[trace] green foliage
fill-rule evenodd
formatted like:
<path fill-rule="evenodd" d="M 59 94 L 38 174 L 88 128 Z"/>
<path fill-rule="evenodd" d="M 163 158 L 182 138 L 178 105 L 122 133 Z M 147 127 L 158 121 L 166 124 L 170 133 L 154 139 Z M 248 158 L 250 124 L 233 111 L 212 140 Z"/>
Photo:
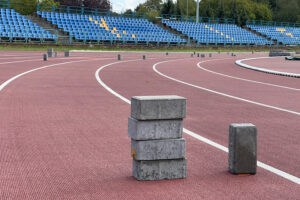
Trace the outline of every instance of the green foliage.
<path fill-rule="evenodd" d="M 53 7 L 58 8 L 59 4 L 59 2 L 57 2 L 54 0 L 43 0 L 39 5 L 39 9 L 43 11 L 50 11 L 52 10 L 52 6 L 55 6 Z"/>
<path fill-rule="evenodd" d="M 30 15 L 36 12 L 36 10 L 37 0 L 10 0 L 10 8 L 15 9 L 17 13 L 18 12 L 24 15 Z"/>

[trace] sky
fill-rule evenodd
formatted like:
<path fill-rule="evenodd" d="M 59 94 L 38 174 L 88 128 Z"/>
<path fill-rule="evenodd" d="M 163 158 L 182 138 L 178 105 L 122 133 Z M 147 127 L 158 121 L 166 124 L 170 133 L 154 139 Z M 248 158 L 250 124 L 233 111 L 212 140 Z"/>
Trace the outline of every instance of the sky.
<path fill-rule="evenodd" d="M 137 5 L 146 1 L 147 0 L 111 0 L 112 5 L 113 9 L 113 11 L 118 12 L 123 12 L 128 9 L 132 9 L 133 11 L 134 7 L 135 9 Z"/>

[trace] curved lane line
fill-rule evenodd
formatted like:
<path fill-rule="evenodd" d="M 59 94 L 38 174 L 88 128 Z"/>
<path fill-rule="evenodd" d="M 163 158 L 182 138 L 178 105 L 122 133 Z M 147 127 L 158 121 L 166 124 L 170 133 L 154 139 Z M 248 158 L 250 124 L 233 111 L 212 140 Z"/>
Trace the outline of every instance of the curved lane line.
<path fill-rule="evenodd" d="M 40 67 L 24 72 L 13 77 L 6 81 L 0 85 L 0 92 L 8 85 L 15 80 L 25 75 L 33 72 L 36 71 L 43 69 L 52 67 L 62 65 L 74 63 L 84 62 L 91 61 L 104 60 L 111 59 L 113 58 L 109 58 L 105 59 L 101 59 L 87 60 L 72 61 L 60 63 L 52 64 L 53 65 L 48 65 Z"/>
<path fill-rule="evenodd" d="M 297 91 L 300 91 L 300 89 L 284 86 L 268 83 L 257 81 L 241 78 L 224 74 L 210 70 L 207 69 L 203 67 L 202 68 L 200 64 L 213 61 L 222 60 L 226 60 L 224 59 L 216 59 L 214 60 L 209 60 L 200 62 L 197 64 L 198 68 L 211 73 L 219 75 L 225 77 L 233 79 L 240 80 L 253 83 L 265 85 L 270 86 L 286 89 Z"/>
<path fill-rule="evenodd" d="M 291 73 L 276 71 L 263 68 L 256 67 L 252 66 L 242 63 L 244 61 L 254 60 L 270 58 L 275 58 L 273 57 L 259 57 L 257 58 L 253 58 L 238 60 L 236 62 L 237 65 L 241 67 L 257 71 L 261 72 L 268 73 L 276 75 L 287 76 L 293 77 L 300 78 L 300 74 Z"/>
<path fill-rule="evenodd" d="M 112 94 L 129 104 L 131 104 L 131 101 L 127 99 L 118 93 L 113 90 L 102 81 L 100 77 L 100 72 L 107 67 L 111 66 L 112 65 L 123 63 L 136 61 L 141 60 L 139 59 L 137 60 L 133 60 L 116 62 L 105 65 L 99 68 L 95 73 L 95 77 L 99 84 Z M 300 178 L 297 177 L 280 170 L 273 167 L 262 162 L 258 161 L 257 164 L 260 167 L 266 170 L 286 179 L 297 184 L 300 184 Z M 228 148 L 204 137 L 185 128 L 183 128 L 183 132 L 184 132 L 192 137 L 212 146 L 218 149 L 228 153 Z M 183 59 L 178 59 L 174 60 L 171 61 L 174 61 L 185 60 Z M 168 62 L 169 61 L 164 61 L 164 62 Z M 164 63 L 163 62 L 159 62 L 162 63 Z"/>
<path fill-rule="evenodd" d="M 160 75 L 171 80 L 178 82 L 182 84 L 186 85 L 199 89 L 212 93 L 216 94 L 230 98 L 245 102 L 253 104 L 260 106 L 269 108 L 285 112 L 293 114 L 300 116 L 300 112 L 298 112 L 286 109 L 273 106 L 257 102 L 251 100 L 245 99 L 238 97 L 230 95 L 220 92 L 206 88 L 202 87 L 192 84 L 176 79 L 166 75 L 158 71 L 156 68 L 157 65 L 165 63 L 171 61 L 162 61 L 164 62 L 155 63 L 157 64 L 153 65 L 153 70 Z"/>

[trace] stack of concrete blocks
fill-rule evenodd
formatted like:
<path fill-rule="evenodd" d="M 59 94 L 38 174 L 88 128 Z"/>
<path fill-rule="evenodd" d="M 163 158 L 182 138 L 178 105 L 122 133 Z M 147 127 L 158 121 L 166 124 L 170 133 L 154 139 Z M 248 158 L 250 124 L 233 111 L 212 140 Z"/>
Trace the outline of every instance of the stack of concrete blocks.
<path fill-rule="evenodd" d="M 49 58 L 53 56 L 54 49 L 52 48 L 48 49 L 48 52 L 47 53 Z"/>
<path fill-rule="evenodd" d="M 65 57 L 69 57 L 70 55 L 70 51 L 68 50 L 66 51 L 65 52 Z"/>
<path fill-rule="evenodd" d="M 133 158 L 133 177 L 140 181 L 145 181 L 169 179 L 175 179 L 186 178 L 187 174 L 187 162 L 185 158 L 186 146 L 185 139 L 182 138 L 183 124 L 183 119 L 186 115 L 186 99 L 178 96 L 141 96 L 139 97 L 132 97 L 131 102 L 131 117 L 129 117 L 128 128 L 128 134 L 131 139 L 131 154 Z"/>
<path fill-rule="evenodd" d="M 255 125 L 249 123 L 247 124 L 231 124 L 229 130 L 229 154 L 228 163 L 229 171 L 233 174 L 249 174 L 253 175 L 256 174 L 257 162 L 257 129 Z"/>

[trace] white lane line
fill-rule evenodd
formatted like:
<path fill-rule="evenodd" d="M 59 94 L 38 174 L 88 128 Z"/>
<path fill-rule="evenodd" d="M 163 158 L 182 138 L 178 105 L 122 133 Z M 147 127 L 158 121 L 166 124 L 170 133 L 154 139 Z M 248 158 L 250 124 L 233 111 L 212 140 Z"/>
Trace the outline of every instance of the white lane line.
<path fill-rule="evenodd" d="M 12 61 L 0 63 L 0 65 L 8 64 L 19 63 L 25 62 L 36 61 L 42 61 L 42 57 L 41 59 L 27 60 L 16 61 Z"/>
<path fill-rule="evenodd" d="M 47 68 L 48 68 L 56 66 L 68 64 L 82 62 L 86 62 L 90 61 L 105 60 L 111 59 L 113 58 L 109 58 L 105 59 L 101 59 L 85 60 L 71 61 L 67 62 L 52 64 L 53 65 L 48 65 L 40 67 L 24 72 L 13 77 L 9 79 L 0 85 L 0 92 L 8 85 L 15 80 L 23 76 L 32 72 Z"/>
<path fill-rule="evenodd" d="M 99 84 L 112 94 L 129 104 L 131 104 L 131 101 L 127 99 L 109 87 L 101 80 L 100 76 L 100 72 L 107 67 L 113 65 L 127 62 L 131 62 L 141 60 L 139 59 L 137 60 L 132 60 L 116 62 L 105 65 L 99 68 L 95 73 L 95 77 Z M 297 184 L 300 184 L 300 178 L 297 177 L 278 169 L 259 161 L 258 160 L 257 165 L 260 167 L 279 176 Z M 212 146 L 218 149 L 228 153 L 228 148 L 222 145 L 217 143 L 189 130 L 185 128 L 183 128 L 183 132 L 184 132 L 192 137 Z M 171 61 L 177 61 L 182 60 L 184 59 L 176 59 Z"/>
<path fill-rule="evenodd" d="M 257 58 L 253 58 L 238 60 L 236 62 L 237 65 L 241 67 L 253 70 L 262 72 L 276 75 L 287 76 L 293 77 L 300 78 L 300 74 L 291 73 L 285 72 L 283 72 L 272 70 L 267 69 L 263 68 L 255 67 L 241 62 L 252 60 L 264 59 L 269 58 L 275 58 L 273 57 L 259 57 Z"/>
<path fill-rule="evenodd" d="M 154 66 L 153 64 L 153 70 L 160 75 L 164 77 L 177 82 L 199 89 L 212 93 L 216 94 L 230 98 L 245 102 L 253 104 L 260 106 L 269 108 L 285 112 L 293 114 L 300 116 L 300 113 L 298 112 L 286 109 L 273 106 L 257 102 L 251 100 L 245 99 L 238 97 L 230 95 L 220 92 L 206 88 L 202 87 L 192 84 L 176 79 L 166 75 L 158 71 L 156 68 L 157 65 L 165 63 L 171 61 L 163 61 L 158 63 L 157 62 Z"/>
<path fill-rule="evenodd" d="M 284 86 L 268 83 L 257 81 L 241 78 L 224 74 L 210 70 L 207 69 L 201 66 L 200 64 L 213 61 L 222 60 L 226 60 L 224 59 L 215 59 L 213 60 L 209 60 L 200 62 L 197 64 L 198 68 L 211 73 L 219 75 L 225 77 L 248 82 L 259 84 L 270 86 L 286 89 L 297 91 L 300 91 L 300 89 Z"/>

